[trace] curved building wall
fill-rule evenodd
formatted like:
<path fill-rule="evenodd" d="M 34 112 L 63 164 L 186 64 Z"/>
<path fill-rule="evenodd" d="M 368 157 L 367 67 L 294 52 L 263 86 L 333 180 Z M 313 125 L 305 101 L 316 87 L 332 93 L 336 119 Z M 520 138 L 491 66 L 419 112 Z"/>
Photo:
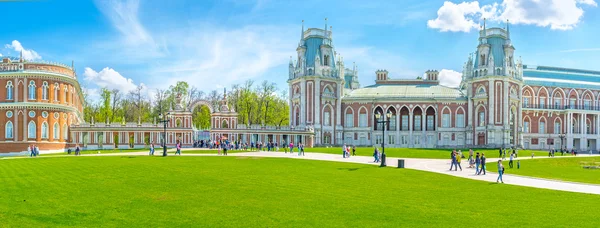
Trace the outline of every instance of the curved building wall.
<path fill-rule="evenodd" d="M 51 151 L 61 151 L 70 146 L 72 139 L 69 129 L 71 125 L 79 123 L 83 121 L 82 93 L 73 68 L 68 66 L 55 63 L 39 62 L 30 62 L 20 59 L 3 58 L 0 64 L 0 153 L 27 151 L 28 145 L 37 145 L 42 152 Z"/>

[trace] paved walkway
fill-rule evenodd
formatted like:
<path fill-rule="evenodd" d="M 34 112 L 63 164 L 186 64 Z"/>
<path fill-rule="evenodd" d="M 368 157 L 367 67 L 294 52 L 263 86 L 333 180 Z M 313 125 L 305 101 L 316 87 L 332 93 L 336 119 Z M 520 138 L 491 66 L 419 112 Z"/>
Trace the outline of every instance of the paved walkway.
<path fill-rule="evenodd" d="M 498 172 L 488 172 L 487 175 L 474 175 L 474 169 L 466 168 L 468 162 L 463 162 L 463 171 L 449 171 L 450 164 L 449 160 L 441 159 L 393 158 L 388 156 L 387 162 L 388 167 L 397 167 L 398 163 L 398 159 L 404 159 L 406 168 L 443 174 L 459 177 L 489 182 L 496 182 Z M 503 177 L 505 184 L 509 184 L 523 186 L 548 189 L 582 193 L 596 194 L 600 195 L 600 185 L 558 181 L 546 179 L 505 174 Z M 373 162 L 373 157 L 367 156 L 353 156 L 349 158 L 342 158 L 341 154 L 311 153 L 305 153 L 305 156 L 298 156 L 297 153 L 267 152 L 243 152 L 241 153 L 229 153 L 229 156 L 268 157 L 315 160 L 356 163 L 361 164 L 380 165 Z M 140 156 L 147 155 L 149 152 L 129 152 L 125 153 L 86 154 L 80 156 Z M 182 156 L 220 156 L 216 154 L 201 154 L 185 153 L 184 150 Z M 571 156 L 559 156 L 554 158 L 542 157 L 537 157 L 533 159 L 560 159 Z M 495 165 L 496 158 L 488 158 L 488 165 Z M 532 159 L 531 157 L 519 157 L 520 160 Z M 155 156 L 162 156 L 162 153 L 155 152 Z M 173 156 L 173 150 L 169 150 L 169 156 Z M 58 155 L 55 157 L 70 156 L 74 155 Z M 582 157 L 591 155 L 577 155 Z M 11 159 L 18 159 L 16 157 Z"/>

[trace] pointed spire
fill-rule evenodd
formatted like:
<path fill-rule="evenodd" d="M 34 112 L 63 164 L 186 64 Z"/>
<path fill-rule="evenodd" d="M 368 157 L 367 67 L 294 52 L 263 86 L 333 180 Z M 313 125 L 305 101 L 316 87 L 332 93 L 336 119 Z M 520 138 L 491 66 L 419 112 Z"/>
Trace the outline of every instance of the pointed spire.
<path fill-rule="evenodd" d="M 327 20 L 329 19 L 325 18 L 325 30 L 324 28 L 325 32 L 325 36 L 327 36 Z"/>
<path fill-rule="evenodd" d="M 23 50 L 21 50 L 20 53 L 20 62 L 23 62 Z"/>
<path fill-rule="evenodd" d="M 483 36 L 486 36 L 486 18 L 484 18 L 483 29 Z"/>
<path fill-rule="evenodd" d="M 332 26 L 331 25 L 329 30 L 330 32 L 329 37 L 331 40 L 332 36 Z"/>
<path fill-rule="evenodd" d="M 290 58 L 289 65 L 292 66 L 293 66 L 293 62 L 292 57 L 291 55 Z"/>
<path fill-rule="evenodd" d="M 304 20 L 302 20 L 302 27 L 301 36 L 301 40 L 303 40 L 304 28 Z"/>
<path fill-rule="evenodd" d="M 507 38 L 508 39 L 510 39 L 510 34 L 509 25 L 509 21 L 507 18 L 506 24 Z"/>

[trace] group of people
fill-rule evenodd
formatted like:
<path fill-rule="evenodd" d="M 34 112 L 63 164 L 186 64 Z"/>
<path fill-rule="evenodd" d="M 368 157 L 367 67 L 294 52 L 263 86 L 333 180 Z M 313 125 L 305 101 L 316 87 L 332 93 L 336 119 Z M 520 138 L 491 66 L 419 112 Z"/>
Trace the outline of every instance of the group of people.
<path fill-rule="evenodd" d="M 294 148 L 297 148 L 298 154 L 298 156 L 305 156 L 304 152 L 304 145 L 303 143 L 299 143 L 295 145 L 294 144 L 293 142 L 290 142 L 288 146 L 289 146 L 290 154 L 293 153 L 294 153 Z M 284 147 L 284 152 L 287 153 L 287 147 Z"/>
<path fill-rule="evenodd" d="M 27 149 L 27 153 L 28 153 L 30 157 L 35 157 L 39 155 L 39 150 L 38 146 L 34 145 L 29 145 Z"/>
<path fill-rule="evenodd" d="M 554 157 L 556 152 L 560 152 L 562 157 L 565 153 L 569 153 L 574 156 L 577 156 L 577 150 L 573 149 L 572 148 L 570 152 L 569 150 L 565 148 L 561 148 L 560 151 L 556 149 L 550 149 L 548 155 L 548 157 Z"/>
<path fill-rule="evenodd" d="M 151 142 L 149 148 L 149 156 L 154 156 L 155 148 L 155 146 L 153 142 Z M 181 142 L 177 142 L 176 145 L 176 151 L 175 155 L 179 154 L 180 156 L 181 154 Z"/>
<path fill-rule="evenodd" d="M 486 161 L 487 159 L 484 153 L 475 152 L 470 148 L 468 160 L 469 164 L 468 168 L 475 168 L 475 175 L 486 175 Z M 462 172 L 461 159 L 464 158 L 461 151 L 452 150 L 451 155 L 451 161 L 450 172 L 454 167 L 454 171 L 457 171 L 459 168 Z M 506 155 L 506 149 L 499 149 L 499 159 L 497 163 L 497 167 L 498 173 L 497 183 L 503 183 L 503 175 L 505 170 L 502 161 Z M 517 154 L 514 149 L 509 158 L 509 164 L 510 168 L 513 168 L 513 161 L 517 158 Z M 520 164 L 517 160 L 517 165 L 519 168 Z"/>
<path fill-rule="evenodd" d="M 343 148 L 343 158 L 349 158 L 351 155 L 350 153 L 352 152 L 352 156 L 353 156 L 357 155 L 355 154 L 356 148 L 355 146 L 348 146 L 345 144 L 344 143 L 342 150 Z"/>

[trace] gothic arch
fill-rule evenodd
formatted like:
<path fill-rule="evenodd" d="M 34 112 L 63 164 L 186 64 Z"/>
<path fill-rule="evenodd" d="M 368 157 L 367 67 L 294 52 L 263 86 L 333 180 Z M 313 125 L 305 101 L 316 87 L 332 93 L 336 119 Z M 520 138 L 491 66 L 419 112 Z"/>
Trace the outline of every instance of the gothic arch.
<path fill-rule="evenodd" d="M 536 100 L 538 105 L 540 102 L 541 97 L 545 97 L 545 99 L 548 99 L 549 97 L 549 93 L 547 89 L 545 88 L 547 87 L 541 86 L 538 90 L 537 94 L 537 98 Z M 542 94 L 542 92 L 545 92 L 545 94 Z"/>
<path fill-rule="evenodd" d="M 559 117 L 558 117 L 554 119 L 553 131 L 554 131 L 554 125 L 557 123 L 561 124 L 560 125 L 559 131 L 561 131 L 561 132 L 552 132 L 555 134 L 561 134 L 562 132 L 564 127 L 562 123 L 562 119 Z"/>
<path fill-rule="evenodd" d="M 547 131 L 547 123 L 548 123 L 547 119 L 543 116 L 541 116 L 538 120 L 537 132 L 540 134 L 545 134 Z M 542 121 L 544 124 L 544 132 L 540 132 L 540 128 Z"/>
<path fill-rule="evenodd" d="M 354 121 L 355 123 L 355 116 L 353 108 L 351 106 L 347 106 L 345 110 L 344 111 L 344 119 L 343 117 L 344 125 L 347 126 L 348 126 L 347 120 L 349 120 L 345 117 L 349 114 L 351 114 L 352 118 L 351 117 L 352 125 L 349 126 L 355 126 Z"/>
<path fill-rule="evenodd" d="M 594 101 L 595 99 L 595 97 L 593 93 L 588 89 L 586 89 L 582 94 L 582 95 L 581 99 L 584 100 L 585 100 L 586 95 L 589 95 L 591 101 Z"/>
<path fill-rule="evenodd" d="M 204 105 L 208 107 L 210 111 L 210 113 L 214 113 L 215 112 L 213 108 L 214 108 L 211 103 L 208 100 L 200 99 L 195 101 L 191 103 L 190 103 L 189 107 L 189 111 L 193 111 L 197 105 L 198 106 Z"/>
<path fill-rule="evenodd" d="M 483 124 L 484 126 L 487 122 L 487 120 L 488 112 L 486 106 L 482 104 L 479 104 L 475 109 L 475 115 L 476 117 L 475 126 L 480 126 L 481 120 L 479 114 L 482 110 L 484 114 L 483 119 Z"/>
<path fill-rule="evenodd" d="M 531 118 L 528 116 L 524 116 L 522 120 L 522 124 L 520 124 L 524 127 L 523 128 L 525 127 L 525 123 L 529 123 L 527 125 L 528 129 L 524 129 L 522 130 L 526 132 L 524 133 L 530 133 L 531 131 Z"/>
<path fill-rule="evenodd" d="M 450 108 L 446 105 L 442 108 L 441 112 L 442 118 L 442 126 L 443 124 L 443 116 L 444 114 L 448 114 L 450 115 L 448 121 L 449 127 L 453 127 L 452 118 L 452 112 Z"/>
<path fill-rule="evenodd" d="M 485 86 L 481 85 L 479 85 L 476 90 L 475 94 L 487 94 L 487 88 L 486 90 Z"/>
<path fill-rule="evenodd" d="M 330 104 L 325 104 L 322 109 L 321 111 L 321 115 L 322 119 L 323 119 L 322 124 L 326 126 L 333 126 L 335 125 L 333 119 L 334 121 L 334 115 L 333 110 L 334 112 L 333 106 Z M 325 118 L 325 112 L 328 111 L 329 111 L 329 125 L 326 125 Z"/>
<path fill-rule="evenodd" d="M 321 92 L 323 95 L 327 90 L 328 89 L 331 93 L 335 94 L 335 90 L 333 88 L 330 84 L 326 84 L 323 88 Z"/>

